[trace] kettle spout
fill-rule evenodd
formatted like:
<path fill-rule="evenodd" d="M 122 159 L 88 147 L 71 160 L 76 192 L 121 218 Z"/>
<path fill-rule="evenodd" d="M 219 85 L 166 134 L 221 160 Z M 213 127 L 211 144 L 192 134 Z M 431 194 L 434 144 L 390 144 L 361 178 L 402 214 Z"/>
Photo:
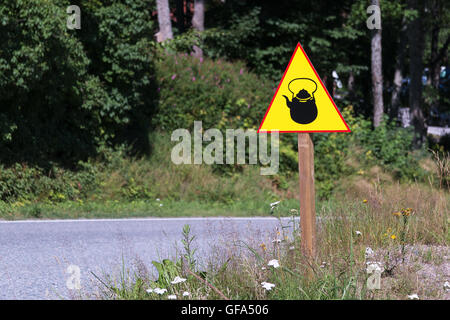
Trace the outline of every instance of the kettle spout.
<path fill-rule="evenodd" d="M 290 102 L 287 96 L 283 95 L 283 97 L 286 99 L 286 103 L 289 108 L 291 108 L 292 104 L 291 100 Z"/>

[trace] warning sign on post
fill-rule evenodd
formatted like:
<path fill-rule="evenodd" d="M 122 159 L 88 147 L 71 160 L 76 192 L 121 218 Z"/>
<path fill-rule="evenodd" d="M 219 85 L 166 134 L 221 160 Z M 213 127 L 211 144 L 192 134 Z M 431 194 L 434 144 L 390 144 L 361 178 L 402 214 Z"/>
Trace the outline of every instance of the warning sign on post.
<path fill-rule="evenodd" d="M 257 132 L 268 132 L 272 131 L 287 132 L 350 132 L 350 130 L 309 59 L 300 44 L 298 43 L 274 96 L 259 128 Z"/>

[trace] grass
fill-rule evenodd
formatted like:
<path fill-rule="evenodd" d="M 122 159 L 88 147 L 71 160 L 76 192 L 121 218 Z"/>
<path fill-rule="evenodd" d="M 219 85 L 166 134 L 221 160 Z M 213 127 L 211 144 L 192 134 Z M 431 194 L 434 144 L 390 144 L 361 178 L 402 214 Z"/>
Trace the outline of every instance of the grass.
<path fill-rule="evenodd" d="M 408 295 L 417 294 L 422 299 L 450 299 L 449 292 L 443 289 L 444 282 L 448 281 L 449 251 L 449 192 L 418 184 L 382 183 L 381 179 L 370 182 L 363 177 L 349 177 L 347 183 L 347 193 L 321 204 L 317 213 L 321 216 L 317 230 L 317 251 L 314 259 L 309 260 L 300 252 L 301 242 L 297 229 L 293 234 L 275 233 L 271 237 L 281 239 L 280 243 L 259 243 L 250 239 L 246 244 L 236 238 L 218 238 L 210 257 L 200 257 L 207 262 L 192 264 L 187 260 L 201 260 L 191 254 L 196 241 L 191 241 L 176 258 L 162 263 L 165 267 L 159 268 L 157 273 L 142 274 L 126 279 L 133 279 L 119 285 L 104 280 L 102 299 L 167 299 L 168 295 L 176 295 L 178 299 L 365 299 L 408 299 Z M 367 286 L 367 265 L 368 261 L 380 263 L 384 270 L 381 276 L 381 289 L 371 291 Z M 290 215 L 289 205 L 276 207 L 274 215 Z M 168 289 L 163 295 L 147 293 L 147 289 L 156 287 Z M 185 282 L 177 284 L 169 283 L 176 275 L 185 278 Z M 279 262 L 280 268 L 268 267 L 268 262 L 275 259 Z M 276 285 L 270 290 L 263 289 L 263 281 Z M 366 251 L 369 246 L 374 252 L 367 256 Z M 182 297 L 184 291 L 191 293 L 189 297 Z M 182 239 L 189 238 L 184 229 Z"/>
<path fill-rule="evenodd" d="M 177 258 L 155 262 L 158 273 L 140 273 L 130 276 L 124 271 L 118 281 L 107 275 L 98 278 L 103 289 L 102 299 L 167 299 L 168 294 L 174 294 L 180 299 L 405 299 L 410 295 L 416 293 L 423 299 L 450 299 L 449 293 L 441 288 L 448 279 L 450 195 L 445 183 L 449 179 L 442 161 L 437 171 L 438 181 L 428 183 L 398 182 L 387 172 L 376 166 L 353 171 L 358 173 L 342 177 L 329 200 L 316 200 L 316 209 L 319 220 L 317 227 L 317 253 L 311 261 L 300 252 L 301 242 L 297 231 L 292 234 L 273 234 L 271 237 L 281 239 L 280 243 L 259 243 L 253 239 L 245 243 L 235 238 L 218 239 L 211 257 L 196 257 L 192 248 L 195 244 L 184 231 L 182 237 L 187 244 Z M 298 176 L 284 177 L 263 177 L 256 166 L 246 166 L 239 174 L 217 175 L 209 165 L 177 166 L 167 161 L 170 145 L 158 143 L 161 148 L 151 158 L 134 159 L 113 154 L 106 164 L 95 169 L 95 187 L 86 197 L 68 201 L 63 194 L 53 193 L 51 198 L 38 201 L 22 200 L 9 203 L 0 202 L 0 218 L 9 219 L 97 218 L 206 216 L 267 216 L 271 215 L 270 202 L 281 201 L 272 215 L 287 216 L 298 213 Z M 383 267 L 380 290 L 370 290 L 367 286 L 367 261 L 378 262 Z M 163 296 L 146 290 L 158 287 L 168 291 Z M 170 284 L 175 276 L 186 278 L 184 283 Z M 276 285 L 270 291 L 262 287 L 263 281 Z M 279 269 L 267 265 L 274 258 L 280 263 Z M 374 252 L 369 258 L 365 253 L 369 246 Z M 207 263 L 191 263 L 205 259 Z M 433 167 L 428 158 L 426 166 Z M 191 295 L 183 297 L 185 291 Z"/>
<path fill-rule="evenodd" d="M 250 200 L 229 204 L 214 202 L 160 200 L 162 201 L 151 200 L 146 200 L 120 201 L 116 200 L 102 201 L 78 202 L 70 201 L 55 203 L 14 203 L 6 208 L 0 217 L 6 220 L 35 219 L 57 219 L 124 218 L 149 217 L 215 217 L 219 216 L 230 217 L 270 216 L 270 205 Z M 299 203 L 294 199 L 289 199 L 282 205 L 286 207 L 295 207 Z"/>

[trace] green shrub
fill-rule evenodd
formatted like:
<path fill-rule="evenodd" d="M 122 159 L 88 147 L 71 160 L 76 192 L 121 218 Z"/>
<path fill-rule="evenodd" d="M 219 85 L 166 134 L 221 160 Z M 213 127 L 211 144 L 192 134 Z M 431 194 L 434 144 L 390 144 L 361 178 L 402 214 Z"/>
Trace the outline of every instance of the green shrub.
<path fill-rule="evenodd" d="M 316 192 L 319 198 L 328 198 L 331 194 L 339 179 L 345 174 L 350 172 L 350 169 L 344 164 L 349 151 L 349 134 L 343 133 L 332 133 L 330 134 L 314 134 L 315 152 L 315 168 Z"/>
<path fill-rule="evenodd" d="M 29 167 L 25 165 L 17 164 L 6 169 L 2 164 L 0 167 L 0 200 L 5 202 L 24 201 L 44 201 L 59 202 L 67 200 L 73 200 L 87 197 L 92 192 L 97 188 L 97 182 L 96 178 L 98 171 L 96 168 L 88 163 L 79 163 L 80 168 L 76 171 L 66 170 L 55 166 L 48 171 L 38 167 Z"/>
<path fill-rule="evenodd" d="M 142 0 L 127 0 L 99 3 L 81 1 L 82 17 L 82 30 L 68 30 L 66 26 L 68 1 L 50 1 L 38 0 L 31 3 L 27 1 L 5 0 L 0 5 L 0 41 L 2 45 L 0 52 L 0 146 L 2 150 L 0 160 L 4 163 L 25 162 L 49 168 L 55 162 L 66 165 L 71 165 L 94 154 L 99 144 L 103 141 L 114 143 L 125 141 L 130 143 L 137 142 L 146 145 L 151 114 L 157 98 L 153 64 L 154 54 L 152 38 L 154 34 L 154 25 L 150 11 L 153 3 Z"/>
<path fill-rule="evenodd" d="M 150 128 L 151 117 L 154 111 L 158 96 L 156 89 L 154 62 L 156 56 L 154 36 L 156 31 L 155 22 L 152 18 L 152 11 L 155 7 L 155 1 L 139 0 L 128 0 L 95 2 L 84 0 L 81 4 L 83 15 L 83 29 L 78 35 L 85 48 L 86 54 L 90 61 L 89 72 L 99 78 L 106 94 L 97 96 L 102 102 L 102 108 L 92 115 L 101 120 L 101 138 L 117 143 L 126 143 L 134 146 L 140 151 L 148 152 L 148 135 Z"/>
<path fill-rule="evenodd" d="M 257 129 L 274 92 L 270 82 L 251 73 L 247 72 L 242 63 L 230 63 L 219 59 L 214 61 L 210 59 L 198 59 L 187 54 L 165 55 L 157 64 L 157 74 L 159 83 L 160 97 L 158 109 L 153 119 L 153 124 L 161 130 L 173 130 L 179 128 L 192 128 L 194 121 L 203 121 L 203 128 L 216 128 L 221 129 L 230 128 Z"/>
<path fill-rule="evenodd" d="M 365 152 L 360 158 L 362 162 L 368 165 L 372 165 L 377 164 L 392 172 L 398 179 L 414 179 L 422 177 L 423 173 L 419 166 L 418 161 L 413 155 L 413 137 L 414 133 L 412 128 L 406 128 L 398 127 L 395 123 L 388 121 L 386 115 L 379 127 L 373 129 L 370 121 L 360 117 L 356 118 L 355 124 L 353 126 L 353 134 L 356 142 L 362 146 Z"/>

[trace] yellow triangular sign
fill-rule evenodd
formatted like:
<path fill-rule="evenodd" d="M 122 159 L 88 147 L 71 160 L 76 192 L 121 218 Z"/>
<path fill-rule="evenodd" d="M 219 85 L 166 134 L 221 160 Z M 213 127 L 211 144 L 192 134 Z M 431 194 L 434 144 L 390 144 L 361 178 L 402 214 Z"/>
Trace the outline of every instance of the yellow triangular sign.
<path fill-rule="evenodd" d="M 298 43 L 269 107 L 257 132 L 268 132 L 272 131 L 287 132 L 350 132 L 350 130 L 305 52 L 299 42 Z"/>

